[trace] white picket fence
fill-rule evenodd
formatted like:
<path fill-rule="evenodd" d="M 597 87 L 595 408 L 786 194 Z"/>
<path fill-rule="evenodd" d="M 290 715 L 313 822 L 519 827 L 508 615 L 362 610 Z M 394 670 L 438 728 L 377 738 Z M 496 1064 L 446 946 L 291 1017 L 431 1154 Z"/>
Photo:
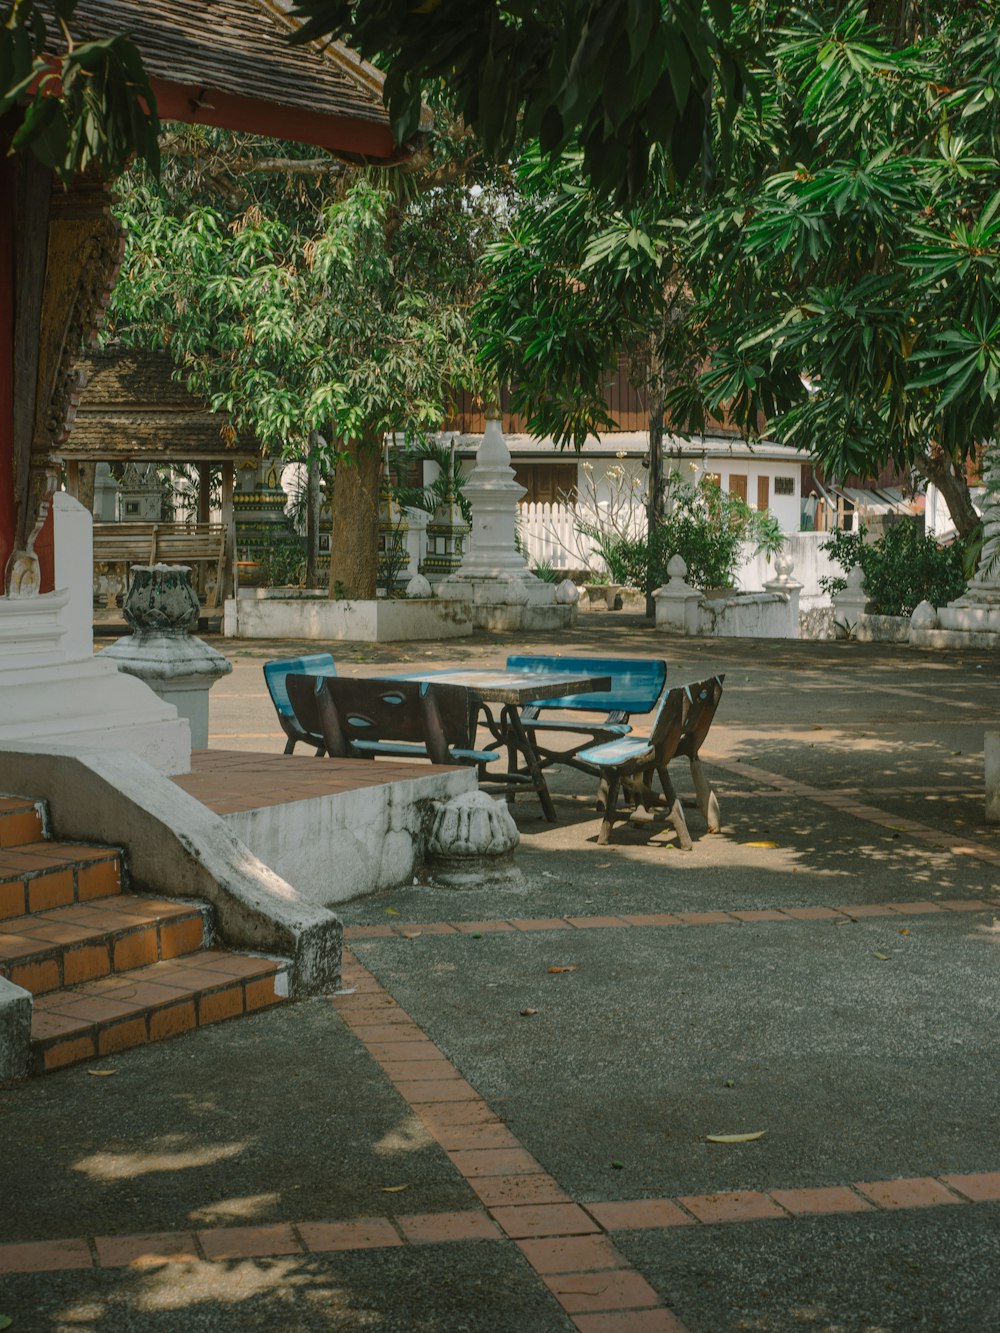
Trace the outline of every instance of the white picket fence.
<path fill-rule="evenodd" d="M 581 508 L 559 503 L 532 503 L 521 503 L 518 512 L 518 530 L 531 565 L 547 564 L 556 570 L 606 572 L 606 564 L 596 550 L 594 540 L 579 530 L 580 522 L 600 527 L 607 531 L 623 529 L 638 539 L 645 534 L 645 509 L 640 505 L 631 506 L 626 513 L 620 506 L 611 521 L 609 506 L 598 503 L 596 508 Z"/>

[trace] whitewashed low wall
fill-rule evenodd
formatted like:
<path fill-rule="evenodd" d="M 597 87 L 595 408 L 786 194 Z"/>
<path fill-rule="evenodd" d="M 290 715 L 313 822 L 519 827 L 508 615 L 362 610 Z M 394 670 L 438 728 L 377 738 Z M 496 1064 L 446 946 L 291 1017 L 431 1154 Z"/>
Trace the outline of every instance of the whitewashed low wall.
<path fill-rule="evenodd" d="M 728 599 L 703 599 L 700 606 L 701 620 L 700 633 L 706 636 L 753 638 L 798 638 L 798 625 L 792 623 L 793 606 L 785 594 L 759 592 L 742 594 Z"/>
<path fill-rule="evenodd" d="M 472 635 L 473 627 L 469 603 L 431 599 L 332 600 L 321 596 L 273 596 L 275 590 L 266 590 L 270 596 L 242 596 L 225 602 L 223 632 L 228 637 L 250 639 L 284 638 L 329 641 L 382 642 L 450 638 Z M 253 595 L 258 590 L 243 590 Z"/>
<path fill-rule="evenodd" d="M 820 550 L 821 544 L 829 540 L 831 534 L 819 532 L 799 532 L 786 535 L 782 550 L 793 562 L 792 577 L 801 584 L 800 605 L 803 611 L 831 605 L 830 596 L 820 590 L 819 581 L 821 577 L 844 577 L 844 570 L 828 553 Z M 737 575 L 737 586 L 744 591 L 758 590 L 775 577 L 774 559 L 769 560 L 763 553 L 755 555 L 747 553 Z"/>

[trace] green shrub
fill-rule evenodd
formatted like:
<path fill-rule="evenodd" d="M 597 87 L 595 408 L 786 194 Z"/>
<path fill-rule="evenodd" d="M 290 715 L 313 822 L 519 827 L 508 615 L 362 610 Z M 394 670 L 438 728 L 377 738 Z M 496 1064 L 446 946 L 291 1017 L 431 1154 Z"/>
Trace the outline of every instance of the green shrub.
<path fill-rule="evenodd" d="M 305 582 L 306 562 L 305 552 L 301 541 L 293 537 L 282 537 L 266 548 L 262 556 L 261 562 L 264 584 L 269 587 L 300 586 Z"/>
<path fill-rule="evenodd" d="M 671 481 L 671 508 L 662 525 L 647 538 L 636 539 L 602 533 L 595 528 L 588 532 L 608 566 L 612 582 L 642 589 L 647 594 L 668 581 L 667 564 L 674 554 L 681 555 L 687 566 L 687 582 L 702 590 L 733 585 L 745 545 L 774 555 L 784 542 L 777 522 L 770 514 L 757 512 L 736 494 L 722 492 L 717 484 L 704 481 L 697 486 L 681 482 L 675 473 Z"/>
<path fill-rule="evenodd" d="M 837 531 L 819 548 L 832 556 L 846 573 L 857 564 L 861 566 L 873 614 L 909 616 L 921 601 L 926 600 L 939 607 L 960 596 L 965 586 L 962 542 L 956 542 L 946 547 L 939 546 L 935 540 L 922 534 L 916 521 L 906 519 L 895 523 L 876 541 L 866 542 L 867 529 L 863 525 L 853 532 Z M 819 579 L 820 589 L 832 595 L 846 586 L 846 577 L 826 576 Z"/>

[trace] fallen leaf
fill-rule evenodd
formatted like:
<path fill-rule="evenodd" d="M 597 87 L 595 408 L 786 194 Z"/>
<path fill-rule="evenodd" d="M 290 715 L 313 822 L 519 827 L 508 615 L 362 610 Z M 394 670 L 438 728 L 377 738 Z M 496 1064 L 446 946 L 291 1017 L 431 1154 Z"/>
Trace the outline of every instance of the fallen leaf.
<path fill-rule="evenodd" d="M 482 939 L 482 932 L 475 932 L 471 934 L 471 938 L 476 939 Z"/>
<path fill-rule="evenodd" d="M 392 907 L 388 907 L 384 909 L 385 914 L 391 915 L 395 916 L 400 914 L 398 910 Z"/>
<path fill-rule="evenodd" d="M 705 1141 L 714 1143 L 731 1144 L 749 1142 L 758 1140 L 763 1137 L 767 1131 L 758 1131 L 749 1133 L 735 1134 L 706 1135 Z"/>
<path fill-rule="evenodd" d="M 961 756 L 962 752 L 963 751 L 957 750 L 952 752 L 951 752 L 953 756 Z"/>
<path fill-rule="evenodd" d="M 812 730 L 816 731 L 824 729 L 823 724 L 814 724 L 811 728 Z"/>
<path fill-rule="evenodd" d="M 0 1331 L 11 1327 L 13 1323 L 12 1317 L 4 1315 L 0 1315 Z"/>
<path fill-rule="evenodd" d="M 898 929 L 897 933 L 901 935 L 907 936 L 910 934 L 910 930 L 908 928 Z"/>
<path fill-rule="evenodd" d="M 420 937 L 422 933 L 420 930 L 410 931 L 404 931 L 406 930 L 400 932 L 403 938 L 410 939 L 414 939 Z"/>
<path fill-rule="evenodd" d="M 612 1160 L 610 1164 L 612 1168 L 617 1169 L 624 1169 L 624 1162 L 617 1160 Z"/>
<path fill-rule="evenodd" d="M 531 1016 L 535 1016 L 538 1011 L 532 1008 L 526 1008 L 519 1011 L 520 1015 L 526 1017 Z"/>
<path fill-rule="evenodd" d="M 381 1192 L 394 1193 L 403 1192 L 409 1188 L 408 1184 L 399 1185 L 390 1187 L 383 1187 Z"/>
<path fill-rule="evenodd" d="M 889 956 L 881 952 L 873 951 L 872 956 L 878 960 L 883 961 L 888 961 Z"/>
<path fill-rule="evenodd" d="M 116 1074 L 118 1070 L 112 1069 L 88 1069 L 87 1071 L 88 1075 L 98 1077 L 108 1077 Z"/>
<path fill-rule="evenodd" d="M 557 974 L 571 972 L 577 970 L 577 965 L 564 965 L 560 966 L 550 966 L 547 971 L 552 974 Z"/>
<path fill-rule="evenodd" d="M 752 841 L 742 844 L 749 847 L 768 848 L 775 848 L 779 847 L 779 843 L 769 840 L 760 840 L 756 841 Z"/>

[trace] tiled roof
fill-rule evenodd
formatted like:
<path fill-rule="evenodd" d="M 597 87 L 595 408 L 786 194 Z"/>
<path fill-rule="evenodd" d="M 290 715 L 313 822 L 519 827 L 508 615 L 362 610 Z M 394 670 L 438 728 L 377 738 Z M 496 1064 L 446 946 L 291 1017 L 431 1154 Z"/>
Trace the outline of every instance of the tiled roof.
<path fill-rule="evenodd" d="M 205 404 L 172 378 L 173 364 L 168 352 L 108 348 L 90 353 L 77 364 L 87 377 L 70 435 L 59 451 L 67 459 L 121 461 L 136 459 L 170 462 L 235 460 L 259 457 L 261 450 L 256 438 L 241 438 L 230 446 L 224 434 L 229 419 L 225 413 L 212 413 Z"/>
<path fill-rule="evenodd" d="M 383 75 L 338 43 L 291 46 L 288 36 L 295 27 L 282 0 L 80 0 L 70 25 L 75 40 L 105 37 L 122 31 L 129 34 L 138 46 L 159 98 L 158 81 L 194 90 L 201 95 L 192 106 L 192 119 L 224 124 L 210 114 L 213 94 L 279 106 L 312 118 L 318 115 L 365 122 L 387 135 L 390 120 L 382 101 Z M 198 102 L 203 102 L 209 114 L 198 116 Z"/>

